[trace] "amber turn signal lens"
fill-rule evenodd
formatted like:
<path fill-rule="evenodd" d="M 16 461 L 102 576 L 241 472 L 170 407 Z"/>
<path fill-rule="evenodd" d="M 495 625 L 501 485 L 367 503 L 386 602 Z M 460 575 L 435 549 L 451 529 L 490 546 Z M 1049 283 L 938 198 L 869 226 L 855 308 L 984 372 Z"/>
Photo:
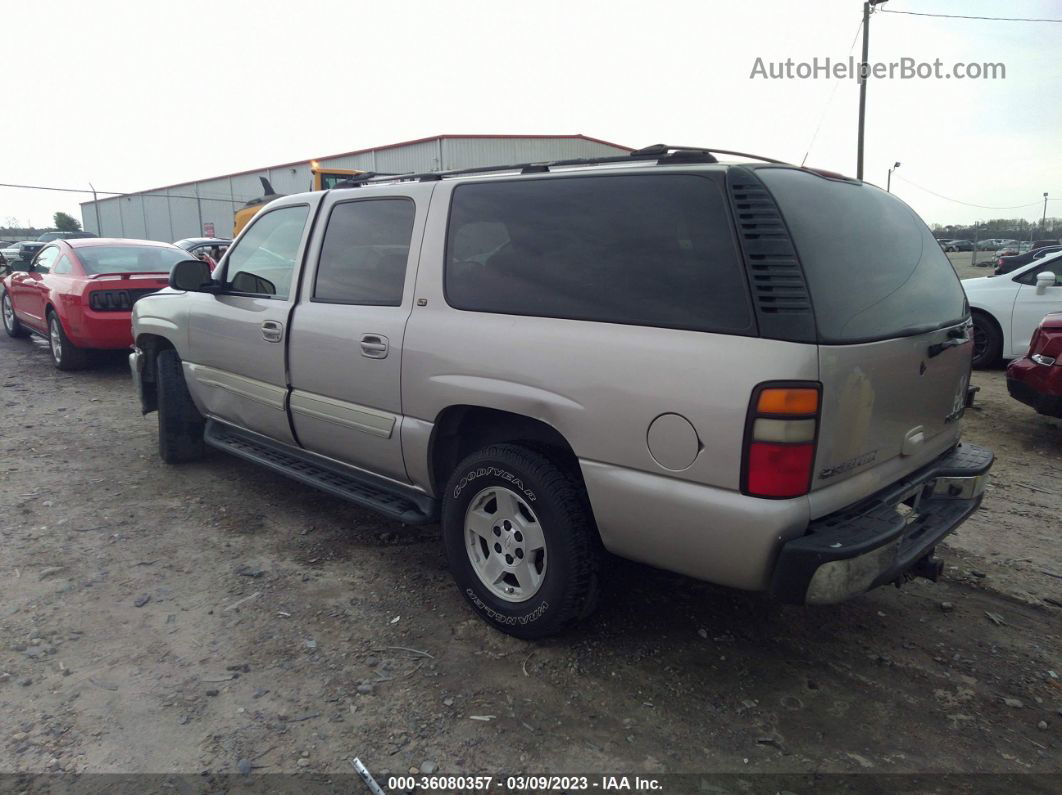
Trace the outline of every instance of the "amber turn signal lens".
<path fill-rule="evenodd" d="M 760 393 L 757 404 L 757 414 L 806 415 L 814 415 L 818 412 L 819 395 L 818 390 L 807 388 L 767 388 Z"/>

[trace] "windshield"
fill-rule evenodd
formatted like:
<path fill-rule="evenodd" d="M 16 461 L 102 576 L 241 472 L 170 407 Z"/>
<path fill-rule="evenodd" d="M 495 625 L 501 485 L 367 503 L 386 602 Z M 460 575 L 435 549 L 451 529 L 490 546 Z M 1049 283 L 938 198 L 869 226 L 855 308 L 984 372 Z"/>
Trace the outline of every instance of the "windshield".
<path fill-rule="evenodd" d="M 151 272 L 169 272 L 174 264 L 190 257 L 186 252 L 173 248 L 158 246 L 87 246 L 76 249 L 76 254 L 87 274 Z"/>
<path fill-rule="evenodd" d="M 320 172 L 321 190 L 329 190 L 336 187 L 337 184 L 351 179 L 353 175 L 349 174 Z"/>
<path fill-rule="evenodd" d="M 961 321 L 966 313 L 964 293 L 955 271 L 923 221 L 908 206 L 894 196 L 870 185 L 826 179 L 791 168 L 758 168 L 757 173 L 777 200 L 798 252 L 811 293 L 820 342 L 840 344 L 887 339 L 942 327 Z"/>

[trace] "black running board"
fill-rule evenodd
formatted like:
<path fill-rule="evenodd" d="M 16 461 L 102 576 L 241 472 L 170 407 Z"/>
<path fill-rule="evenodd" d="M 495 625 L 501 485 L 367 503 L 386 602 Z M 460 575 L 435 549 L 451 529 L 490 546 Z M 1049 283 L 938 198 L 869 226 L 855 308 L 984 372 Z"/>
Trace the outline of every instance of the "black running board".
<path fill-rule="evenodd" d="M 354 471 L 338 463 L 334 463 L 274 441 L 266 437 L 213 420 L 208 420 L 205 432 L 205 442 L 211 446 L 266 467 L 296 480 L 385 515 L 406 524 L 424 524 L 438 521 L 439 501 L 424 494 L 407 489 L 371 474 Z"/>

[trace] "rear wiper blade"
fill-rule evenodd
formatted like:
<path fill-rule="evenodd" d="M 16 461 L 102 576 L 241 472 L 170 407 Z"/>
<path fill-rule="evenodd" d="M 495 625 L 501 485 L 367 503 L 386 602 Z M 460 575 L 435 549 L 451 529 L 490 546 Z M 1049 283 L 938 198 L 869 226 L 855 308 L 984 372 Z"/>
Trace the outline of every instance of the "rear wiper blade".
<path fill-rule="evenodd" d="M 906 327 L 897 331 L 889 336 L 902 337 L 915 336 L 937 330 L 944 327 L 938 324 L 922 324 L 924 325 Z"/>

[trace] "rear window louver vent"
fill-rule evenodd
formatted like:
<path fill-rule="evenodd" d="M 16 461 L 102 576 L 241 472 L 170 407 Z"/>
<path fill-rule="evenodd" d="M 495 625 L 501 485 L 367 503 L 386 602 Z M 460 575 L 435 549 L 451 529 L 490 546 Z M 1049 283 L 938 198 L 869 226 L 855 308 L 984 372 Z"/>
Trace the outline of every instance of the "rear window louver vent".
<path fill-rule="evenodd" d="M 745 262 L 749 282 L 759 324 L 761 336 L 800 342 L 812 342 L 816 339 L 811 302 L 802 267 L 781 214 L 772 196 L 751 170 L 735 166 L 729 170 L 727 179 L 731 204 Z"/>

